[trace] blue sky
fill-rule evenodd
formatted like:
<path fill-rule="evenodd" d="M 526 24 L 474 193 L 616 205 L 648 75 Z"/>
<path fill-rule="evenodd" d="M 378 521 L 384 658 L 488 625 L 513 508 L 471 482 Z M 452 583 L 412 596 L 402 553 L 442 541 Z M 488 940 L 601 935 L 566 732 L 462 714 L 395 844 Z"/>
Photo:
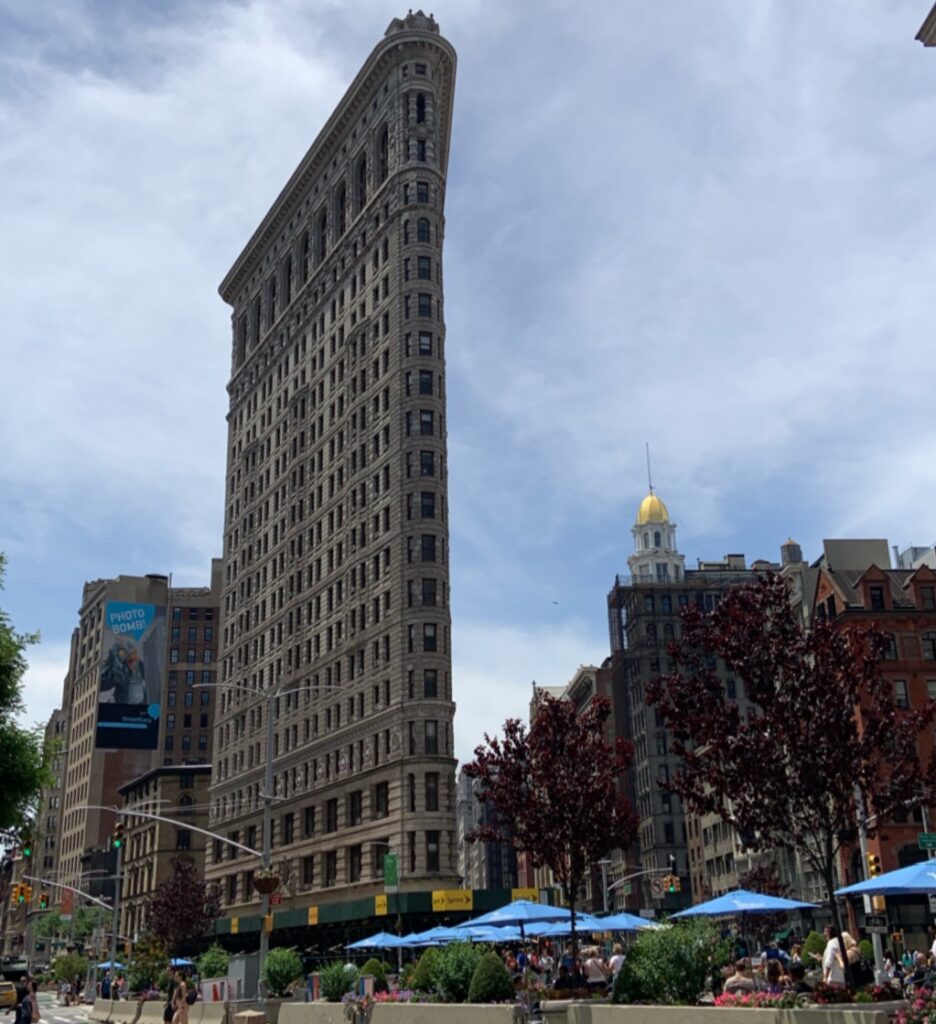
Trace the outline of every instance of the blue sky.
<path fill-rule="evenodd" d="M 460 55 L 447 207 L 446 280 L 456 740 L 460 757 L 511 714 L 524 714 L 532 680 L 557 685 L 608 653 L 605 595 L 631 549 L 630 525 L 645 488 L 644 441 L 653 447 L 655 484 L 672 512 L 688 563 L 736 551 L 772 559 L 790 534 L 814 557 L 824 536 L 883 536 L 902 546 L 936 540 L 936 427 L 931 396 L 936 238 L 936 55 L 913 40 L 929 2 L 714 0 L 606 0 L 588 4 L 435 0 L 431 8 Z M 206 583 L 210 556 L 220 553 L 230 321 L 216 287 L 398 8 L 369 0 L 148 3 L 0 0 L 0 154 L 4 199 L 0 222 L 0 355 L 0 545 L 11 561 L 2 602 L 20 629 L 41 629 L 26 686 L 29 720 L 44 719 L 57 702 L 84 580 L 121 573 L 170 572 L 180 584 Z"/>

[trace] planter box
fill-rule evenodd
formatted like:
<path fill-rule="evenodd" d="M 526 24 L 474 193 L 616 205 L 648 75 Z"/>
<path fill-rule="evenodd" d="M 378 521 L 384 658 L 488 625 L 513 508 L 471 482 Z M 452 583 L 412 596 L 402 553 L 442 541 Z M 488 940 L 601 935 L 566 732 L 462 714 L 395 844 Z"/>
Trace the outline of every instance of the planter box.
<path fill-rule="evenodd" d="M 372 1024 L 513 1024 L 515 1017 L 514 1003 L 505 1005 L 385 1003 L 373 1005 Z M 283 1005 L 280 1013 L 279 1024 L 347 1024 L 343 1004 L 338 1003 L 316 1002 Z"/>
<path fill-rule="evenodd" d="M 550 1001 L 543 1004 L 544 1024 L 888 1024 L 890 1014 L 905 1003 L 855 1004 L 844 1004 L 793 1009 L 766 1008 L 750 1009 L 744 1008 L 610 1005 L 598 1003 L 567 1001 Z"/>

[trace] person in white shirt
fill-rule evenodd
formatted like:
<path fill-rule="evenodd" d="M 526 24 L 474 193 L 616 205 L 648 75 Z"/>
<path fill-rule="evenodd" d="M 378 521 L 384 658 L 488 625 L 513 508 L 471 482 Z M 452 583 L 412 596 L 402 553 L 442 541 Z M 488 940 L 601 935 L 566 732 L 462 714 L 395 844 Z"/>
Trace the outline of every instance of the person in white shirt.
<path fill-rule="evenodd" d="M 845 969 L 842 957 L 840 943 L 836 927 L 830 925 L 825 927 L 823 933 L 827 940 L 826 946 L 822 956 L 823 981 L 827 984 L 835 986 L 845 987 L 846 983 Z"/>
<path fill-rule="evenodd" d="M 613 953 L 608 963 L 608 967 L 611 973 L 611 980 L 613 984 L 624 962 L 623 948 L 620 944 L 613 945 Z"/>

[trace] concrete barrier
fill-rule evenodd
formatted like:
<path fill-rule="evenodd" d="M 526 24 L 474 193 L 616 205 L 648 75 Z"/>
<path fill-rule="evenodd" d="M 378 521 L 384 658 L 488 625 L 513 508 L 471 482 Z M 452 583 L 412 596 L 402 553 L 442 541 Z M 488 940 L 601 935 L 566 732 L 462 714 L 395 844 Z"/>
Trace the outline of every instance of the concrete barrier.
<path fill-rule="evenodd" d="M 547 1001 L 543 1005 L 544 1024 L 747 1024 L 847 1024 L 888 1024 L 889 1014 L 888 1009 L 872 1004 L 853 1004 L 834 1006 L 821 1006 L 792 1009 L 768 1008 L 749 1009 L 744 1008 L 672 1006 L 636 1006 L 597 1004 L 586 1002 Z"/>
<path fill-rule="evenodd" d="M 373 1009 L 372 1024 L 511 1024 L 515 1019 L 515 1004 L 425 1004 L 403 1003 L 376 1003 Z"/>
<path fill-rule="evenodd" d="M 94 1001 L 93 1006 L 89 1015 L 89 1019 L 96 1022 L 106 1022 L 110 1020 L 113 1004 L 112 1000 L 99 998 Z"/>
<path fill-rule="evenodd" d="M 147 1001 L 142 1004 L 141 1013 L 137 1024 L 162 1024 L 165 1005 L 165 999 Z"/>
<path fill-rule="evenodd" d="M 340 1003 L 321 1002 L 307 1003 L 296 1003 L 290 1002 L 285 1004 L 280 1008 L 279 1024 L 347 1024 L 344 1005 Z"/>
<path fill-rule="evenodd" d="M 139 1017 L 143 1005 L 136 1000 L 118 1000 L 113 1003 L 111 1015 L 111 1020 L 112 1024 L 135 1024 Z"/>

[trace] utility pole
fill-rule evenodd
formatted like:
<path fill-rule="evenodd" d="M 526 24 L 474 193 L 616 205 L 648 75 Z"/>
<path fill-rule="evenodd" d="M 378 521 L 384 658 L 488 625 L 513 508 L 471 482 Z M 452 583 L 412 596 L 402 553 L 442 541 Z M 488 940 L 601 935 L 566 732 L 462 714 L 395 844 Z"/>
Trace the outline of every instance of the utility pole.
<path fill-rule="evenodd" d="M 608 870 L 611 864 L 611 860 L 606 858 L 597 861 L 601 869 L 602 883 L 603 911 L 606 915 L 609 910 Z"/>
<path fill-rule="evenodd" d="M 860 786 L 855 785 L 855 797 L 858 820 L 860 850 L 864 873 L 867 877 L 868 854 L 869 850 L 867 828 L 867 821 L 863 796 Z M 874 931 L 871 936 L 874 958 L 875 983 L 881 985 L 885 977 L 883 967 L 883 948 L 881 935 Z M 872 896 L 863 896 L 864 909 L 866 914 L 872 912 Z"/>
<path fill-rule="evenodd" d="M 119 817 L 115 822 L 112 837 L 112 844 L 116 852 L 116 858 L 112 920 L 112 929 L 110 945 L 110 959 L 111 985 L 113 986 L 116 976 L 116 954 L 117 936 L 119 929 L 119 910 L 122 881 L 121 875 L 122 855 L 124 836 L 124 828 L 123 823 Z"/>

